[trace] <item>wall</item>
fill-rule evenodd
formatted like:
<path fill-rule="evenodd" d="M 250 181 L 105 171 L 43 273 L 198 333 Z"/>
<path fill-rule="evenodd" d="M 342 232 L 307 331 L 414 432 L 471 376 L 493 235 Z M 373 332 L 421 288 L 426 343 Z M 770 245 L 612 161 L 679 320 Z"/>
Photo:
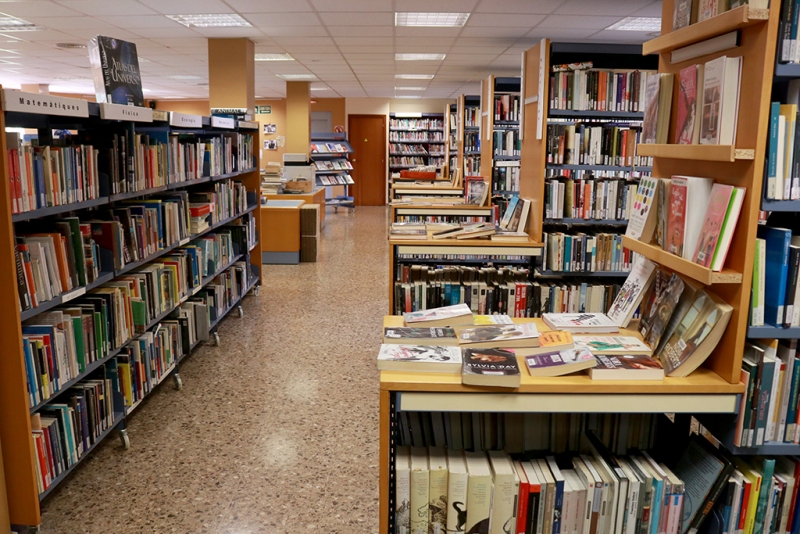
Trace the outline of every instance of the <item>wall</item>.
<path fill-rule="evenodd" d="M 189 114 L 208 116 L 210 112 L 209 100 L 157 100 L 155 109 L 160 110 Z"/>
<path fill-rule="evenodd" d="M 259 122 L 261 130 L 261 141 L 262 143 L 260 160 L 264 169 L 267 162 L 275 162 L 282 164 L 285 147 L 284 148 L 287 131 L 286 112 L 286 103 L 285 99 L 278 99 L 274 100 L 256 100 L 256 106 L 262 106 L 266 105 L 271 106 L 271 114 L 256 114 L 255 118 Z M 276 150 L 264 150 L 263 145 L 265 140 L 278 140 L 278 146 Z M 274 124 L 276 127 L 276 134 L 264 134 L 263 131 L 264 124 Z"/>
<path fill-rule="evenodd" d="M 346 98 L 315 98 L 312 94 L 311 112 L 331 112 L 332 116 L 332 126 L 334 127 L 341 125 L 347 128 L 345 120 L 346 114 Z"/>

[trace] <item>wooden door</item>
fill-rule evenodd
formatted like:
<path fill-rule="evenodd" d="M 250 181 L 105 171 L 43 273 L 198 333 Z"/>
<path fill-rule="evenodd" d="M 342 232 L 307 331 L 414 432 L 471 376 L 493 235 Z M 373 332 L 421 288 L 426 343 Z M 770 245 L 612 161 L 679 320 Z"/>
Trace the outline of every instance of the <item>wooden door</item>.
<path fill-rule="evenodd" d="M 385 115 L 350 115 L 348 122 L 348 138 L 353 149 L 350 159 L 354 168 L 351 174 L 355 184 L 352 188 L 355 206 L 380 206 L 385 205 L 386 193 L 386 119 Z"/>

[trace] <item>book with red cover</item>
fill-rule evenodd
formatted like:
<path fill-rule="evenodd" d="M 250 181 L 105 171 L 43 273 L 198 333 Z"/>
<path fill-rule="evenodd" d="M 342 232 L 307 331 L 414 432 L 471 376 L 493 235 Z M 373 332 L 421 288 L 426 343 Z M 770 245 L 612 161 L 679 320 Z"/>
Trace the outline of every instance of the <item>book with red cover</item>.
<path fill-rule="evenodd" d="M 675 144 L 691 144 L 693 140 L 695 127 L 694 127 L 696 112 L 698 65 L 692 65 L 681 70 L 679 74 L 679 80 L 677 110 L 677 118 L 674 135 Z"/>
<path fill-rule="evenodd" d="M 708 205 L 704 222 L 693 258 L 693 261 L 705 267 L 710 267 L 726 214 L 733 190 L 733 186 L 723 184 L 715 183 L 712 188 L 711 195 Z"/>
<path fill-rule="evenodd" d="M 686 213 L 687 193 L 687 184 L 685 179 L 678 177 L 673 177 L 670 190 L 669 211 L 667 229 L 666 250 L 674 255 L 682 256 L 683 252 Z"/>

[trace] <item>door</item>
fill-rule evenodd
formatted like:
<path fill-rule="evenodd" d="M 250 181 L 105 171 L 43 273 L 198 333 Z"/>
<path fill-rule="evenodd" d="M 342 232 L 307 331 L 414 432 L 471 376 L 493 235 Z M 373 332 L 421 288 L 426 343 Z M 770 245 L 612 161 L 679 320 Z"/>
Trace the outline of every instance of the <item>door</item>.
<path fill-rule="evenodd" d="M 385 134 L 386 130 L 386 115 L 349 115 L 348 124 L 348 137 L 353 150 L 350 158 L 354 169 L 351 174 L 355 184 L 352 188 L 355 205 L 366 206 L 385 206 L 386 192 L 386 164 L 385 160 L 387 147 Z"/>

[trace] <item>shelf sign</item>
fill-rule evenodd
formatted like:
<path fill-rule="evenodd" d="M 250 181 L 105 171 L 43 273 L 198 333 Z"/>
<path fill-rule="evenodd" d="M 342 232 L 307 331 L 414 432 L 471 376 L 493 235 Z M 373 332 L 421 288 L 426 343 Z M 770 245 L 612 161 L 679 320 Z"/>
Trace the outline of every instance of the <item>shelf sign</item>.
<path fill-rule="evenodd" d="M 77 117 L 89 117 L 88 102 L 84 100 L 34 93 L 28 93 L 4 88 L 3 93 L 3 111 Z"/>
<path fill-rule="evenodd" d="M 256 122 L 248 121 L 240 121 L 239 120 L 238 125 L 240 129 L 253 129 L 257 130 L 259 126 L 260 125 Z"/>
<path fill-rule="evenodd" d="M 156 121 L 168 121 L 169 119 L 169 112 L 162 110 L 153 110 L 152 112 L 153 120 Z"/>
<path fill-rule="evenodd" d="M 211 126 L 216 128 L 235 129 L 235 120 L 232 118 L 226 118 L 222 117 L 212 116 L 211 119 Z"/>
<path fill-rule="evenodd" d="M 174 112 L 170 112 L 170 120 L 169 122 L 170 126 L 183 127 L 191 127 L 202 128 L 202 117 L 198 115 L 185 114 Z"/>
<path fill-rule="evenodd" d="M 271 105 L 263 105 L 259 106 L 255 106 L 256 114 L 271 114 Z"/>
<path fill-rule="evenodd" d="M 153 122 L 153 110 L 149 108 L 107 103 L 100 103 L 100 115 L 103 120 L 119 120 L 139 122 Z"/>

